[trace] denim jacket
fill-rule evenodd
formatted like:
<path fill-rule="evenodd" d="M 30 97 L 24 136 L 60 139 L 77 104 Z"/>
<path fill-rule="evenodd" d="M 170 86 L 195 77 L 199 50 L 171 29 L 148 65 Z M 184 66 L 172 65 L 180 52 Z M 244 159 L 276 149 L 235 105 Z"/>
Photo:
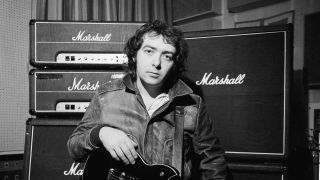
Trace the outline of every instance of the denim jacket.
<path fill-rule="evenodd" d="M 133 140 L 138 144 L 137 152 L 149 163 L 154 164 L 164 164 L 171 165 L 172 161 L 173 141 L 175 126 L 174 120 L 175 106 L 182 106 L 184 109 L 184 139 L 183 144 L 184 150 L 183 163 L 184 179 L 225 179 L 226 173 L 226 161 L 224 156 L 224 152 L 218 139 L 215 134 L 212 121 L 208 115 L 201 97 L 192 93 L 192 91 L 183 81 L 179 80 L 169 91 L 169 101 L 153 113 L 154 114 L 150 117 L 143 102 L 141 95 L 128 74 L 123 79 L 111 81 L 100 86 L 96 94 L 93 98 L 82 119 L 68 140 L 68 149 L 71 156 L 74 160 L 79 161 L 85 160 L 91 151 L 103 146 L 99 138 L 99 131 L 102 127 L 107 126 L 119 129 L 123 131 Z"/>

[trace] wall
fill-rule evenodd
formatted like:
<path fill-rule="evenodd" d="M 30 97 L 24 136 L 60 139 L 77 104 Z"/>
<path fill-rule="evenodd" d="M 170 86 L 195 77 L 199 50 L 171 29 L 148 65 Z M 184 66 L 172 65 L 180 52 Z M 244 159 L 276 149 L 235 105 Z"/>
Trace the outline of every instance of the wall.
<path fill-rule="evenodd" d="M 2 0 L 0 3 L 0 49 L 0 102 L 0 154 L 8 154 L 23 153 L 24 147 L 25 124 L 26 120 L 29 116 L 28 109 L 29 109 L 28 96 L 29 92 L 28 71 L 28 60 L 29 38 L 29 22 L 31 15 L 31 0 Z"/>
<path fill-rule="evenodd" d="M 195 20 L 195 21 L 183 24 L 179 24 L 178 27 L 185 31 L 194 31 L 216 29 L 236 28 L 238 23 L 239 24 L 243 21 L 243 25 L 240 27 L 245 27 L 261 25 L 268 25 L 266 24 L 258 24 L 254 22 L 258 22 L 272 20 L 276 21 L 278 17 L 281 18 L 287 16 L 286 13 L 293 11 L 292 22 L 294 25 L 294 69 L 303 69 L 303 64 L 304 28 L 304 17 L 305 15 L 320 11 L 320 1 L 314 0 L 291 0 L 262 7 L 244 11 L 236 13 L 232 13 L 228 11 L 228 1 L 224 0 L 220 0 L 221 8 L 212 7 L 212 9 L 218 13 L 209 17 Z M 212 3 L 213 6 L 218 3 Z M 244 22 L 248 22 L 245 25 Z M 216 0 L 211 1 L 216 2 Z"/>

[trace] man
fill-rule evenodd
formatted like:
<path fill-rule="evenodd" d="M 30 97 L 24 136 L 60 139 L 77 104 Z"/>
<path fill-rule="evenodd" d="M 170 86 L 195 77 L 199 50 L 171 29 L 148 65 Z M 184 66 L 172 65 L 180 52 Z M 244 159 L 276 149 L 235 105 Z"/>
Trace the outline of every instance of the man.
<path fill-rule="evenodd" d="M 175 156 L 173 151 L 175 142 L 175 129 L 178 125 L 175 121 L 176 106 L 183 107 L 183 142 L 182 164 L 182 175 L 184 179 L 225 179 L 226 173 L 226 163 L 223 150 L 215 134 L 212 121 L 206 111 L 203 101 L 200 96 L 194 94 L 184 82 L 179 79 L 185 69 L 185 61 L 187 57 L 187 47 L 180 31 L 159 21 L 155 21 L 146 24 L 136 31 L 135 35 L 128 40 L 125 49 L 129 62 L 127 75 L 121 80 L 112 81 L 100 86 L 97 93 L 93 98 L 83 118 L 68 140 L 68 146 L 70 154 L 75 160 L 83 160 L 93 151 L 100 148 L 105 148 L 114 159 L 121 161 L 125 164 L 134 164 L 138 153 L 150 164 L 163 164 L 172 165 Z"/>

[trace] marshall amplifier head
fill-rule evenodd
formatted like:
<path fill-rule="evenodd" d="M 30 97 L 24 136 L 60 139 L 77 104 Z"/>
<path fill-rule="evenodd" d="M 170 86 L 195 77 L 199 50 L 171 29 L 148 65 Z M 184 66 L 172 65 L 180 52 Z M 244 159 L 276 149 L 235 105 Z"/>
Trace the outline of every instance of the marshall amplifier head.
<path fill-rule="evenodd" d="M 127 63 L 127 59 L 124 53 L 123 54 L 124 45 L 127 41 L 143 23 L 132 23 L 128 22 L 124 23 L 116 22 L 76 22 L 54 21 L 38 21 L 32 20 L 30 23 L 30 63 L 34 66 L 41 68 L 42 67 L 46 68 L 56 66 L 78 67 L 87 66 L 85 67 L 106 66 L 122 66 Z"/>
<path fill-rule="evenodd" d="M 38 118 L 36 119 L 28 119 L 26 125 L 25 147 L 24 160 L 24 180 L 80 180 L 83 172 L 84 164 L 83 162 L 75 162 L 69 155 L 67 147 L 67 141 L 73 130 L 76 126 L 80 119 L 72 119 L 68 120 L 64 119 L 54 119 Z"/>
<path fill-rule="evenodd" d="M 100 85 L 107 82 L 111 80 L 119 79 L 123 77 L 125 73 L 124 71 L 81 71 L 59 70 L 31 70 L 29 74 L 30 88 L 30 114 L 35 115 L 47 115 L 70 114 L 74 115 L 77 114 L 82 115 L 85 111 L 97 89 Z"/>

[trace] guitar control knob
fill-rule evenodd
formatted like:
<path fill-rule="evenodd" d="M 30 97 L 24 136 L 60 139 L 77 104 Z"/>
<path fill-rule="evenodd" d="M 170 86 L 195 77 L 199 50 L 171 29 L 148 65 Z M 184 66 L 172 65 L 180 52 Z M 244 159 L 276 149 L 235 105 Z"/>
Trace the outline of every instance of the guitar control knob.
<path fill-rule="evenodd" d="M 114 174 L 114 170 L 115 171 L 112 167 L 110 170 L 109 168 L 109 173 L 112 174 Z"/>
<path fill-rule="evenodd" d="M 159 176 L 162 177 L 166 174 L 164 172 L 160 172 Z"/>
<path fill-rule="evenodd" d="M 114 175 L 114 171 L 115 171 L 112 167 L 110 170 L 109 168 L 107 179 L 112 179 L 113 175 Z"/>
<path fill-rule="evenodd" d="M 122 172 L 119 178 L 119 180 L 125 180 L 125 176 L 127 175 L 123 172 Z"/>

